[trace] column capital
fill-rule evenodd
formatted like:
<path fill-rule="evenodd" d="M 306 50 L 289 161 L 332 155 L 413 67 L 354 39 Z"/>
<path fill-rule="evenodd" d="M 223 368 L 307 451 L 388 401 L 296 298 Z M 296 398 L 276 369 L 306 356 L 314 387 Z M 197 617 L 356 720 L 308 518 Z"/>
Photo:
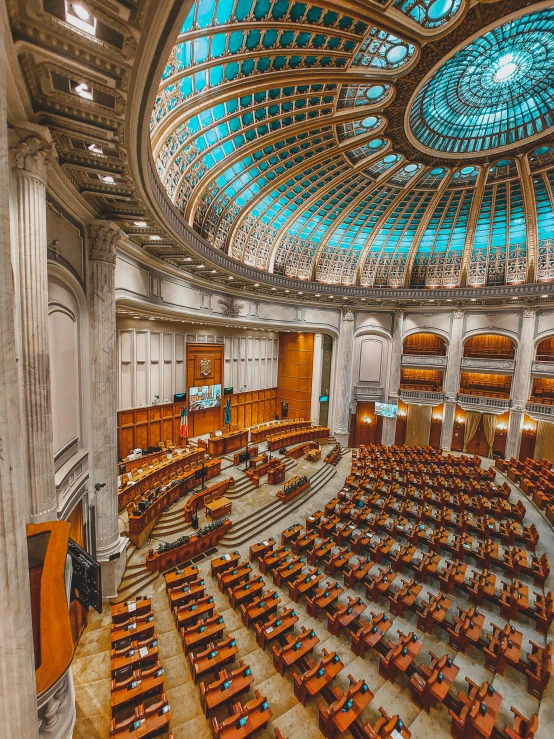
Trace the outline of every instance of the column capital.
<path fill-rule="evenodd" d="M 348 308 L 343 308 L 342 311 L 342 320 L 345 321 L 350 322 L 354 322 L 354 313 L 352 309 Z"/>
<path fill-rule="evenodd" d="M 15 126 L 12 130 L 12 139 L 15 138 L 10 147 L 11 160 L 12 166 L 17 172 L 26 172 L 46 181 L 46 162 L 56 159 L 57 154 L 48 129 L 38 126 L 30 129 L 26 127 L 22 128 Z"/>
<path fill-rule="evenodd" d="M 535 317 L 536 313 L 536 308 L 531 307 L 528 307 L 524 308 L 523 313 L 524 318 L 531 318 Z"/>
<path fill-rule="evenodd" d="M 453 315 L 454 319 L 463 319 L 465 314 L 465 311 L 461 310 L 455 310 L 454 312 L 453 310 Z"/>
<path fill-rule="evenodd" d="M 395 309 L 394 311 L 394 315 L 396 319 L 402 319 L 404 316 L 404 310 L 400 309 Z"/>
<path fill-rule="evenodd" d="M 116 244 L 121 235 L 121 231 L 119 227 L 111 221 L 103 221 L 99 220 L 94 222 L 88 226 L 89 258 L 92 261 L 101 261 L 110 263 L 115 265 L 116 259 Z"/>

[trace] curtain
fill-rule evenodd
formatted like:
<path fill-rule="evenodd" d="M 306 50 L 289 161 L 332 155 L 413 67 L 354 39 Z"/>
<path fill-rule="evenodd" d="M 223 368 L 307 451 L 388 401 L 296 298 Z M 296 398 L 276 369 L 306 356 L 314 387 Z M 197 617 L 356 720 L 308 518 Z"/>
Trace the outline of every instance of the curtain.
<path fill-rule="evenodd" d="M 431 424 L 432 407 L 423 405 L 409 404 L 407 409 L 406 436 L 405 444 L 408 446 L 426 446 L 429 444 Z"/>
<path fill-rule="evenodd" d="M 534 460 L 539 461 L 544 458 L 550 462 L 554 462 L 554 424 L 549 422 L 539 421 L 537 424 L 536 439 L 534 455 Z"/>
<path fill-rule="evenodd" d="M 483 414 L 483 423 L 484 433 L 489 446 L 488 454 L 487 457 L 492 458 L 493 447 L 495 435 L 496 426 L 496 422 L 497 416 L 490 414 Z"/>
<path fill-rule="evenodd" d="M 476 432 L 480 422 L 481 418 L 481 413 L 468 411 L 466 415 L 466 419 L 464 436 L 463 447 L 463 452 L 467 452 L 467 447 L 471 440 L 474 436 Z"/>

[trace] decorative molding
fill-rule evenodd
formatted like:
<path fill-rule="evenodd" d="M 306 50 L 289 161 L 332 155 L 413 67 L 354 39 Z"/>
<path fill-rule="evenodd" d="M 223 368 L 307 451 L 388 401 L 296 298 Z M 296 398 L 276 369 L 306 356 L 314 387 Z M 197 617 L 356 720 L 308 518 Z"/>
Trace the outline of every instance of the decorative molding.
<path fill-rule="evenodd" d="M 523 309 L 523 316 L 526 318 L 531 318 L 535 317 L 536 313 L 536 309 L 534 308 L 528 308 L 530 307 Z"/>
<path fill-rule="evenodd" d="M 348 322 L 354 322 L 355 318 L 353 310 L 350 308 L 343 308 L 342 311 L 342 320 Z"/>
<path fill-rule="evenodd" d="M 221 298 L 218 302 L 223 308 L 223 316 L 229 318 L 236 318 L 240 316 L 240 311 L 244 308 L 244 304 L 240 303 L 235 303 L 233 299 L 226 301 Z"/>
<path fill-rule="evenodd" d="M 554 362 L 542 362 L 538 361 L 532 363 L 532 374 L 544 374 L 550 376 L 554 376 Z"/>
<path fill-rule="evenodd" d="M 110 221 L 96 221 L 88 227 L 89 253 L 89 259 L 92 261 L 103 261 L 115 265 L 116 261 L 116 248 L 117 242 L 121 236 L 121 232 L 118 226 L 114 223 Z"/>
<path fill-rule="evenodd" d="M 401 360 L 402 366 L 426 366 L 446 368 L 447 364 L 447 357 L 439 356 L 413 355 L 409 355 L 403 354 Z"/>
<path fill-rule="evenodd" d="M 461 310 L 455 310 L 453 313 L 453 318 L 456 319 L 463 319 L 465 314 L 465 311 Z"/>
<path fill-rule="evenodd" d="M 475 396 L 460 394 L 458 394 L 458 402 L 461 407 L 467 410 L 478 410 L 482 409 L 486 412 L 499 413 L 506 411 L 510 408 L 510 400 L 506 399 L 490 398 L 482 396 Z"/>
<path fill-rule="evenodd" d="M 515 369 L 515 360 L 494 359 L 468 358 L 464 357 L 461 361 L 461 368 L 463 369 L 492 370 L 513 373 Z"/>
<path fill-rule="evenodd" d="M 533 403 L 527 403 L 526 408 L 527 411 L 531 416 L 535 420 L 542 420 L 541 417 L 545 418 L 550 421 L 554 420 L 554 406 L 551 406 Z"/>

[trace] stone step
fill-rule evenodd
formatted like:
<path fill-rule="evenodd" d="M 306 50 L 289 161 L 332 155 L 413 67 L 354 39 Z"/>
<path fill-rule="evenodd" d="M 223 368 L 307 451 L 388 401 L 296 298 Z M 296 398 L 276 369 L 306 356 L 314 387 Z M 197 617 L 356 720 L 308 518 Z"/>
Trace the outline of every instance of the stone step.
<path fill-rule="evenodd" d="M 127 588 L 141 583 L 146 580 L 150 577 L 152 573 L 143 564 L 141 570 L 129 573 L 130 574 L 125 573 L 122 579 L 120 584 L 120 588 L 126 589 Z"/>
<path fill-rule="evenodd" d="M 140 581 L 134 582 L 122 589 L 121 586 L 116 598 L 112 599 L 110 603 L 115 604 L 123 602 L 132 598 L 139 594 L 148 594 L 150 587 L 159 576 L 159 572 L 153 573 L 146 570 L 148 576 Z"/>
<path fill-rule="evenodd" d="M 242 520 L 237 522 L 226 536 L 220 541 L 223 546 L 235 546 L 241 544 L 280 520 L 283 515 L 283 505 L 281 501 L 276 500 Z M 337 472 L 334 467 L 326 465 L 318 470 L 310 480 L 310 487 L 286 506 L 287 513 L 296 510 L 307 500 L 317 493 Z"/>

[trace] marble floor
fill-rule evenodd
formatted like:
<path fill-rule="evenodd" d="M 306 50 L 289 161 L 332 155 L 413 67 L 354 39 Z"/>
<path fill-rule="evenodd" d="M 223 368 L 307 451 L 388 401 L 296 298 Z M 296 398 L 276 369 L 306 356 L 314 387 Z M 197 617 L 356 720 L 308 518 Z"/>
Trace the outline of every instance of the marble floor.
<path fill-rule="evenodd" d="M 450 736 L 450 718 L 445 707 L 432 708 L 428 715 L 411 702 L 407 679 L 402 674 L 391 684 L 379 676 L 377 655 L 370 650 L 362 660 L 351 652 L 347 636 L 331 637 L 327 631 L 326 618 L 321 613 L 317 619 L 308 617 L 303 600 L 295 606 L 300 616 L 299 624 L 314 628 L 320 640 L 312 656 L 317 660 L 322 656 L 322 648 L 337 650 L 345 666 L 335 683 L 344 689 L 348 683 L 348 674 L 365 679 L 375 697 L 361 715 L 361 723 L 378 720 L 380 705 L 391 715 L 398 712 L 414 739 L 441 739 Z M 238 657 L 250 665 L 254 678 L 253 687 L 269 700 L 273 717 L 267 729 L 256 735 L 265 738 L 273 737 L 276 725 L 288 739 L 310 739 L 322 736 L 318 729 L 317 714 L 318 699 L 310 700 L 305 708 L 294 697 L 290 671 L 282 678 L 273 667 L 269 650 L 263 651 L 256 644 L 253 630 L 242 626 L 238 612 L 233 611 L 209 574 L 209 561 L 199 562 L 199 570 L 206 580 L 207 592 L 213 594 L 218 612 L 224 617 L 226 628 L 225 635 L 233 634 L 239 648 Z M 73 665 L 77 713 L 74 735 L 76 739 L 103 739 L 109 736 L 110 712 L 110 609 L 107 603 L 102 614 L 91 613 L 87 627 L 79 643 Z M 171 728 L 175 739 L 207 739 L 212 736 L 210 722 L 205 719 L 200 706 L 199 689 L 193 684 L 172 615 L 169 608 L 161 576 L 144 591 L 152 593 L 161 662 L 166 674 L 165 689 L 171 708 Z M 485 670 L 482 654 L 470 647 L 463 656 L 449 647 L 443 632 L 435 630 L 431 635 L 423 634 L 424 647 L 418 659 L 426 660 L 428 651 L 452 656 L 460 669 L 454 690 L 465 690 L 465 675 L 477 682 L 491 681 L 504 698 L 497 726 L 512 725 L 510 707 L 514 706 L 527 716 L 539 711 L 539 729 L 536 739 L 551 739 L 554 734 L 554 685 L 549 685 L 541 704 L 527 693 L 525 677 L 508 666 L 504 677 L 494 676 Z M 300 507 L 263 532 L 263 539 L 272 536 L 279 537 L 282 530 L 319 509 L 339 490 L 350 468 L 351 455 L 347 453 L 338 464 L 336 476 Z M 512 500 L 523 499 L 527 509 L 526 524 L 533 522 L 539 527 L 540 538 L 537 554 L 547 551 L 554 558 L 554 532 L 542 515 L 513 485 Z M 275 488 L 264 487 L 233 502 L 232 518 L 236 520 L 274 499 Z M 405 633 L 416 626 L 416 615 L 407 611 L 403 618 L 395 617 L 390 633 L 396 638 L 396 628 Z M 528 638 L 544 645 L 545 637 L 535 633 L 533 622 L 519 616 L 516 626 L 524 633 L 525 645 Z M 504 626 L 497 608 L 488 603 L 479 609 L 486 614 L 485 629 L 491 622 Z M 300 460 L 287 477 L 305 473 L 311 475 L 319 466 Z M 380 599 L 378 603 L 368 603 L 368 610 L 388 612 L 388 601 Z M 467 601 L 460 592 L 454 592 L 452 610 L 458 605 L 467 607 Z M 367 599 L 362 588 L 347 590 L 340 601 L 355 593 Z M 288 589 L 279 589 L 282 607 L 289 602 Z M 434 581 L 430 581 L 421 592 L 439 592 Z M 248 559 L 249 542 L 237 548 Z M 147 553 L 145 547 L 133 555 L 141 558 Z M 553 588 L 549 577 L 545 590 Z M 273 588 L 271 578 L 266 576 L 266 583 Z M 491 460 L 483 460 L 483 466 L 489 466 Z M 498 481 L 505 479 L 498 473 Z"/>

